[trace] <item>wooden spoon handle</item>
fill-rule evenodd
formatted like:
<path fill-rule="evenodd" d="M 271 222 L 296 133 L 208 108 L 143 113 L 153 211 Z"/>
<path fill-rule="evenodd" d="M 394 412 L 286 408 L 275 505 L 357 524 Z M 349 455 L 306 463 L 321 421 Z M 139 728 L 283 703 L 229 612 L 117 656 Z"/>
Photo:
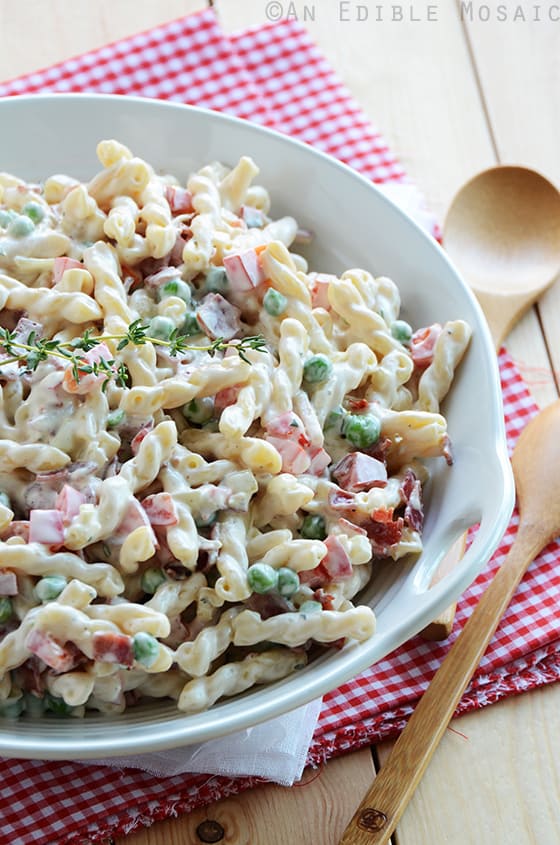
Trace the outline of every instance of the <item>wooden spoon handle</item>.
<path fill-rule="evenodd" d="M 340 841 L 340 845 L 383 845 L 387 843 L 416 788 L 445 730 L 470 679 L 477 667 L 523 575 L 541 547 L 541 538 L 536 538 L 531 530 L 523 531 L 521 527 L 512 547 L 502 566 L 487 589 L 419 702 L 406 727 L 397 741 L 392 752 L 353 817 Z"/>

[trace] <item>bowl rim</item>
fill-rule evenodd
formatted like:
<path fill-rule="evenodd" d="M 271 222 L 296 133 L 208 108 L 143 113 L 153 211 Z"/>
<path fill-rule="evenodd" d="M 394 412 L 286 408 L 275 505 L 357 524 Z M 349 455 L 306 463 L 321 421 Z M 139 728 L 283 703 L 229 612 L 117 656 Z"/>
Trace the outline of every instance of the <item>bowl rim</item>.
<path fill-rule="evenodd" d="M 320 659 L 306 668 L 305 683 L 297 683 L 298 673 L 276 683 L 252 689 L 246 696 L 237 696 L 198 714 L 184 714 L 151 722 L 148 731 L 145 724 L 133 725 L 133 711 L 129 711 L 128 720 L 122 717 L 122 733 L 88 744 L 87 731 L 70 731 L 68 737 L 34 735 L 30 730 L 19 732 L 15 722 L 7 722 L 7 730 L 0 729 L 0 753 L 10 756 L 40 759 L 88 759 L 162 750 L 218 738 L 282 715 L 308 703 L 356 676 L 400 645 L 424 627 L 472 582 L 501 540 L 513 509 L 515 494 L 511 467 L 508 459 L 498 365 L 489 331 L 477 299 L 438 242 L 397 205 L 373 182 L 343 162 L 309 144 L 270 128 L 235 116 L 196 106 L 150 98 L 107 94 L 71 92 L 27 94 L 0 98 L 0 114 L 8 109 L 31 108 L 38 103 L 66 104 L 92 102 L 125 108 L 171 111 L 195 115 L 197 120 L 215 122 L 225 127 L 235 125 L 245 132 L 271 138 L 288 147 L 298 149 L 302 155 L 321 159 L 327 167 L 342 171 L 348 178 L 374 192 L 380 202 L 400 216 L 402 226 L 410 227 L 437 252 L 447 271 L 462 289 L 478 318 L 477 332 L 483 345 L 485 362 L 490 369 L 494 386 L 491 405 L 493 440 L 493 466 L 501 488 L 500 508 L 481 521 L 481 528 L 459 567 L 442 581 L 425 592 L 423 612 L 412 624 L 404 619 L 391 637 L 375 634 L 368 643 L 349 646 L 342 651 L 346 656 L 343 663 L 331 659 L 331 666 Z M 251 707 L 242 706 L 251 697 Z M 86 727 L 91 718 L 79 722 Z"/>

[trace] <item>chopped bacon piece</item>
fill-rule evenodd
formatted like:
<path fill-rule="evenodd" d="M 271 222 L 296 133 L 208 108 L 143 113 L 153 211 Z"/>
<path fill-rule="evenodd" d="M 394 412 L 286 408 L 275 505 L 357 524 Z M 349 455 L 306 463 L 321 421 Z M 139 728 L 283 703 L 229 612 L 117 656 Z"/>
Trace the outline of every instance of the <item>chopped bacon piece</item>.
<path fill-rule="evenodd" d="M 266 279 L 257 253 L 255 249 L 251 249 L 242 253 L 225 256 L 223 260 L 223 265 L 232 289 L 236 293 L 250 292 L 257 287 Z"/>
<path fill-rule="evenodd" d="M 442 330 L 442 326 L 438 323 L 433 323 L 431 326 L 420 329 L 413 333 L 410 344 L 410 348 L 411 354 L 415 367 L 419 369 L 424 369 L 430 365 L 432 361 L 435 344 Z"/>
<path fill-rule="evenodd" d="M 323 610 L 334 610 L 333 597 L 332 595 L 324 592 L 322 588 L 318 588 L 313 594 L 313 599 L 321 604 Z"/>
<path fill-rule="evenodd" d="M 179 521 L 174 501 L 171 495 L 165 492 L 161 492 L 147 497 L 140 502 L 149 519 L 152 526 L 167 526 L 176 525 Z"/>
<path fill-rule="evenodd" d="M 30 532 L 30 523 L 26 520 L 15 520 L 11 522 L 2 535 L 2 540 L 4 541 L 12 537 L 20 537 L 27 543 L 29 542 Z"/>
<path fill-rule="evenodd" d="M 241 330 L 241 325 L 239 317 L 240 313 L 239 309 L 218 293 L 209 293 L 202 301 L 197 311 L 196 317 L 199 324 L 206 335 L 211 339 L 223 338 L 228 341 L 235 337 Z"/>
<path fill-rule="evenodd" d="M 132 641 L 132 637 L 114 632 L 98 631 L 93 634 L 92 640 L 93 660 L 119 664 L 128 668 L 133 665 L 134 659 Z"/>
<path fill-rule="evenodd" d="M 125 264 L 121 264 L 121 275 L 124 288 L 127 294 L 142 286 L 143 282 L 143 275 L 138 269 L 132 268 Z"/>
<path fill-rule="evenodd" d="M 75 379 L 72 366 L 68 366 L 65 371 L 62 384 L 63 389 L 69 393 L 79 395 L 84 395 L 90 392 L 98 385 L 102 384 L 107 379 L 107 374 L 102 372 L 97 375 L 80 369 L 78 364 L 78 368 L 79 380 Z M 102 342 L 87 352 L 82 356 L 81 360 L 85 365 L 90 366 L 103 360 L 108 363 L 113 360 L 112 354 L 106 344 Z"/>
<path fill-rule="evenodd" d="M 253 593 L 244 605 L 249 609 L 259 613 L 263 620 L 283 613 L 289 611 L 293 608 L 286 599 L 277 593 L 272 592 L 267 594 L 263 594 Z"/>
<path fill-rule="evenodd" d="M 371 489 L 373 487 L 384 487 L 387 482 L 387 471 L 385 466 L 381 461 L 360 452 L 353 452 L 346 455 L 332 470 L 333 477 L 342 488 L 351 492 L 357 492 Z"/>
<path fill-rule="evenodd" d="M 81 653 L 73 643 L 69 642 L 62 644 L 50 635 L 39 629 L 32 629 L 25 641 L 25 647 L 34 654 L 53 670 L 57 672 L 67 672 L 77 665 L 81 657 Z"/>
<path fill-rule="evenodd" d="M 391 546 L 393 546 L 401 540 L 404 525 L 404 521 L 402 517 L 393 520 L 393 508 L 378 508 L 372 512 L 371 517 L 364 525 L 372 546 L 372 550 L 375 555 L 383 557 L 388 556 Z"/>
<path fill-rule="evenodd" d="M 279 453 L 282 459 L 282 471 L 296 475 L 300 475 L 306 472 L 309 468 L 311 462 L 309 456 L 303 447 L 293 440 L 277 437 L 273 437 L 267 436 L 266 439 Z"/>
<path fill-rule="evenodd" d="M 27 692 L 34 693 L 37 697 L 41 698 L 45 690 L 45 679 L 46 673 L 44 664 L 39 659 L 36 655 L 32 654 L 27 660 L 14 671 L 17 685 Z"/>
<path fill-rule="evenodd" d="M 32 543 L 36 542 L 51 546 L 63 545 L 64 541 L 64 525 L 62 512 L 54 509 L 50 510 L 44 510 L 36 509 L 30 511 L 29 528 L 29 542 Z"/>
<path fill-rule="evenodd" d="M 355 495 L 338 487 L 329 491 L 329 506 L 335 510 L 346 511 L 356 511 L 356 504 Z"/>
<path fill-rule="evenodd" d="M 170 266 L 177 267 L 183 263 L 183 255 L 184 247 L 192 237 L 192 232 L 189 227 L 183 226 L 181 232 L 177 237 L 174 245 L 168 257 Z"/>
<path fill-rule="evenodd" d="M 0 571 L 0 596 L 14 596 L 18 594 L 18 587 L 16 574 L 10 570 L 2 568 Z"/>
<path fill-rule="evenodd" d="M 165 188 L 165 196 L 168 203 L 173 214 L 190 214 L 194 212 L 194 209 L 192 203 L 192 196 L 191 192 L 184 188 L 178 186 L 168 185 Z"/>
<path fill-rule="evenodd" d="M 334 581 L 351 576 L 353 571 L 350 559 L 344 547 L 339 538 L 335 535 L 329 535 L 324 542 L 328 552 L 319 564 L 326 570 L 330 580 Z"/>
<path fill-rule="evenodd" d="M 147 435 L 153 428 L 153 420 L 150 420 L 141 427 L 131 441 L 131 450 L 134 456 L 138 453 L 141 444 Z"/>
<path fill-rule="evenodd" d="M 82 492 L 67 484 L 65 484 L 56 499 L 55 508 L 62 513 L 62 518 L 65 525 L 69 524 L 75 516 L 79 514 L 81 505 L 86 503 L 86 496 Z"/>
<path fill-rule="evenodd" d="M 351 522 L 343 517 L 338 519 L 338 524 L 344 534 L 351 536 L 354 535 L 367 535 L 367 531 L 362 527 Z"/>
<path fill-rule="evenodd" d="M 53 285 L 55 285 L 61 281 L 64 272 L 71 269 L 83 269 L 84 265 L 80 261 L 67 257 L 58 257 L 54 259 L 53 268 Z"/>
<path fill-rule="evenodd" d="M 404 519 L 404 523 L 414 530 L 421 532 L 423 527 L 424 516 L 423 511 L 422 492 L 421 483 L 412 470 L 408 469 L 405 474 L 402 484 L 399 490 L 400 495 L 405 503 Z"/>

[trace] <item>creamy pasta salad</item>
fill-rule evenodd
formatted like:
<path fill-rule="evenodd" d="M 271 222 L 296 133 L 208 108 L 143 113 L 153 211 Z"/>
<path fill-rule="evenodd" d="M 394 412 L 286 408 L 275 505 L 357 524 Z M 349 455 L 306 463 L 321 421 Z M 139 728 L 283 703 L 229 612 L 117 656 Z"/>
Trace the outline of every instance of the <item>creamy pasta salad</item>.
<path fill-rule="evenodd" d="M 116 714 L 144 699 L 173 698 L 182 712 L 199 712 L 224 697 L 288 676 L 320 650 L 370 638 L 376 629 L 373 610 L 353 601 L 369 580 L 374 562 L 421 551 L 425 458 L 451 459 L 445 418 L 438 411 L 469 340 L 470 328 L 460 320 L 413 329 L 399 317 L 400 297 L 394 282 L 355 268 L 339 276 L 309 271 L 296 245 L 310 236 L 290 217 L 271 219 L 268 192 L 253 183 L 259 168 L 246 156 L 232 168 L 212 163 L 192 175 L 185 186 L 155 170 L 115 140 L 98 144 L 101 171 L 86 184 L 63 174 L 34 185 L 2 172 L 0 179 L 0 710 L 5 717 L 27 712 L 79 716 L 89 709 Z"/>

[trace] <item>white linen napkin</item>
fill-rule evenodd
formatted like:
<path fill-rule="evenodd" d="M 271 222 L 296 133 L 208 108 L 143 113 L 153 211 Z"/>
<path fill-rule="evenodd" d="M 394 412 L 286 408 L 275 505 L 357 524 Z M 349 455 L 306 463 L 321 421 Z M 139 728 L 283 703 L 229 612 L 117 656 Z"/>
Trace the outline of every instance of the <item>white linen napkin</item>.
<path fill-rule="evenodd" d="M 86 761 L 91 764 L 138 768 L 160 777 L 166 777 L 186 773 L 198 773 L 231 776 L 258 776 L 285 786 L 290 786 L 301 777 L 305 764 L 308 750 L 317 722 L 321 706 L 321 698 L 305 706 L 267 722 L 222 738 L 195 745 L 146 754 Z"/>

